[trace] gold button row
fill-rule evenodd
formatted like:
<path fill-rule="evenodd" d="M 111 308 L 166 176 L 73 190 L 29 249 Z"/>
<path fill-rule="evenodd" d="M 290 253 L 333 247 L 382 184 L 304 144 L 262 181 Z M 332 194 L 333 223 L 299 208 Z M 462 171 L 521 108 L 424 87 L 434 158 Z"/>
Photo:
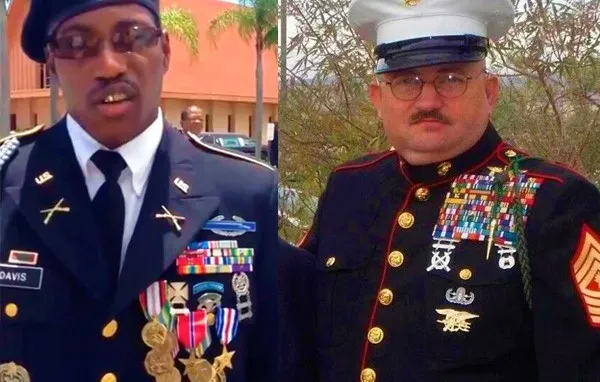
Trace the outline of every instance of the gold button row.
<path fill-rule="evenodd" d="M 16 317 L 18 313 L 18 306 L 14 303 L 8 303 L 5 307 L 4 311 L 6 316 L 12 318 Z"/>
<path fill-rule="evenodd" d="M 393 297 L 393 292 L 389 289 L 386 288 L 381 290 L 378 294 L 378 300 L 382 305 L 387 306 L 391 305 L 393 301 L 394 295 Z"/>
<path fill-rule="evenodd" d="M 369 368 L 366 368 L 361 371 L 360 377 L 360 381 L 363 382 L 375 382 L 376 380 L 376 373 L 373 369 Z"/>
<path fill-rule="evenodd" d="M 100 382 L 117 382 L 117 378 L 115 374 L 113 373 L 106 373 L 100 380 Z"/>

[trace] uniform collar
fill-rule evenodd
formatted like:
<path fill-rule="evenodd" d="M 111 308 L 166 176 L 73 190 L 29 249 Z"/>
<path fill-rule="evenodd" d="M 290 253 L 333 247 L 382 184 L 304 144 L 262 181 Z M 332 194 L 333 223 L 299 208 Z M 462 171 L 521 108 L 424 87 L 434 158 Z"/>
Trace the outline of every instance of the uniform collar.
<path fill-rule="evenodd" d="M 149 176 L 155 154 L 161 140 L 164 124 L 160 107 L 156 118 L 151 125 L 135 138 L 114 150 L 122 156 L 131 172 L 133 189 L 138 196 L 141 196 L 146 182 Z M 88 134 L 74 118 L 67 113 L 66 123 L 68 132 L 71 139 L 77 160 L 86 179 L 88 178 L 90 169 L 89 166 L 91 156 L 99 149 L 109 150 Z"/>
<path fill-rule="evenodd" d="M 399 162 L 400 170 L 409 181 L 416 184 L 433 184 L 452 179 L 486 162 L 494 155 L 497 148 L 502 142 L 502 140 L 491 123 L 490 123 L 479 141 L 469 149 L 461 154 L 453 158 L 448 160 L 425 165 L 413 166 L 407 163 L 404 159 L 400 157 Z"/>

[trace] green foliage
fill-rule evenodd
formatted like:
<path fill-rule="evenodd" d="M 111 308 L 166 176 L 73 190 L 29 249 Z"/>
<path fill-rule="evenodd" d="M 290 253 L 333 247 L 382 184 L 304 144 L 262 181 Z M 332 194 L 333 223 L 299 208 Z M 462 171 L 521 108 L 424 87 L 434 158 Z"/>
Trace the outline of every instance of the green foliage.
<path fill-rule="evenodd" d="M 210 22 L 209 29 L 209 36 L 215 44 L 220 34 L 233 27 L 237 28 L 238 34 L 245 42 L 250 43 L 253 38 L 260 36 L 259 40 L 265 48 L 275 47 L 278 42 L 278 32 L 277 23 L 278 9 L 276 0 L 242 0 L 240 3 L 241 7 L 237 7 L 226 11 Z"/>
<path fill-rule="evenodd" d="M 198 27 L 195 19 L 192 13 L 186 10 L 173 6 L 162 11 L 160 15 L 162 26 L 171 34 L 183 42 L 189 50 L 192 57 L 196 57 L 199 52 L 199 48 Z"/>
<path fill-rule="evenodd" d="M 490 71 L 498 75 L 502 83 L 502 92 L 492 121 L 505 139 L 535 155 L 562 162 L 589 176 L 595 182 L 600 182 L 600 59 L 600 0 L 516 0 L 517 15 L 515 25 L 505 38 L 494 43 L 489 60 Z M 342 163 L 371 151 L 385 150 L 389 148 L 367 96 L 368 88 L 375 64 L 372 47 L 360 40 L 349 27 L 346 11 L 350 0 L 290 0 L 290 13 L 298 23 L 297 30 L 288 44 L 288 60 L 297 62 L 286 70 L 289 80 L 280 108 L 281 184 L 300 191 L 302 200 L 311 201 L 322 193 L 331 170 Z M 289 207 L 283 194 L 280 205 L 286 215 L 280 226 L 280 235 L 291 241 L 297 241 L 312 221 L 313 205 L 307 202 L 303 209 Z M 289 224 L 295 219 L 302 224 Z"/>

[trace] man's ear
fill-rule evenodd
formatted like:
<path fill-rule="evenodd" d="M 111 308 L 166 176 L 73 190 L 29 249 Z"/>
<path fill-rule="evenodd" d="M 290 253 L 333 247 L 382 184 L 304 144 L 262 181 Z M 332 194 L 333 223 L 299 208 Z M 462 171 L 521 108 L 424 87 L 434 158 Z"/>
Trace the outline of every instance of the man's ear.
<path fill-rule="evenodd" d="M 369 97 L 372 104 L 376 111 L 379 118 L 381 118 L 381 86 L 378 77 L 374 76 L 369 85 Z"/>
<path fill-rule="evenodd" d="M 165 74 L 168 71 L 170 63 L 171 52 L 170 43 L 170 38 L 168 32 L 164 29 L 161 41 L 162 48 L 163 54 L 163 69 Z"/>
<path fill-rule="evenodd" d="M 499 99 L 500 93 L 500 83 L 499 79 L 496 75 L 492 74 L 488 74 L 485 83 L 485 88 L 486 96 L 489 105 L 492 110 L 495 107 Z"/>

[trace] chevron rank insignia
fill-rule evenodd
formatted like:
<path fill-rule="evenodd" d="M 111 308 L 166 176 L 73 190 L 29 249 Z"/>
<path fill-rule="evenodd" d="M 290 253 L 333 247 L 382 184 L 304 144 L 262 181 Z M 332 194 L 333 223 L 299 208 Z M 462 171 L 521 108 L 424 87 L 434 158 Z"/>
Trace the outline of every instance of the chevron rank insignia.
<path fill-rule="evenodd" d="M 572 274 L 581 299 L 585 308 L 590 325 L 594 327 L 600 327 L 600 235 L 595 232 L 585 224 L 582 228 L 578 249 L 571 263 Z"/>

